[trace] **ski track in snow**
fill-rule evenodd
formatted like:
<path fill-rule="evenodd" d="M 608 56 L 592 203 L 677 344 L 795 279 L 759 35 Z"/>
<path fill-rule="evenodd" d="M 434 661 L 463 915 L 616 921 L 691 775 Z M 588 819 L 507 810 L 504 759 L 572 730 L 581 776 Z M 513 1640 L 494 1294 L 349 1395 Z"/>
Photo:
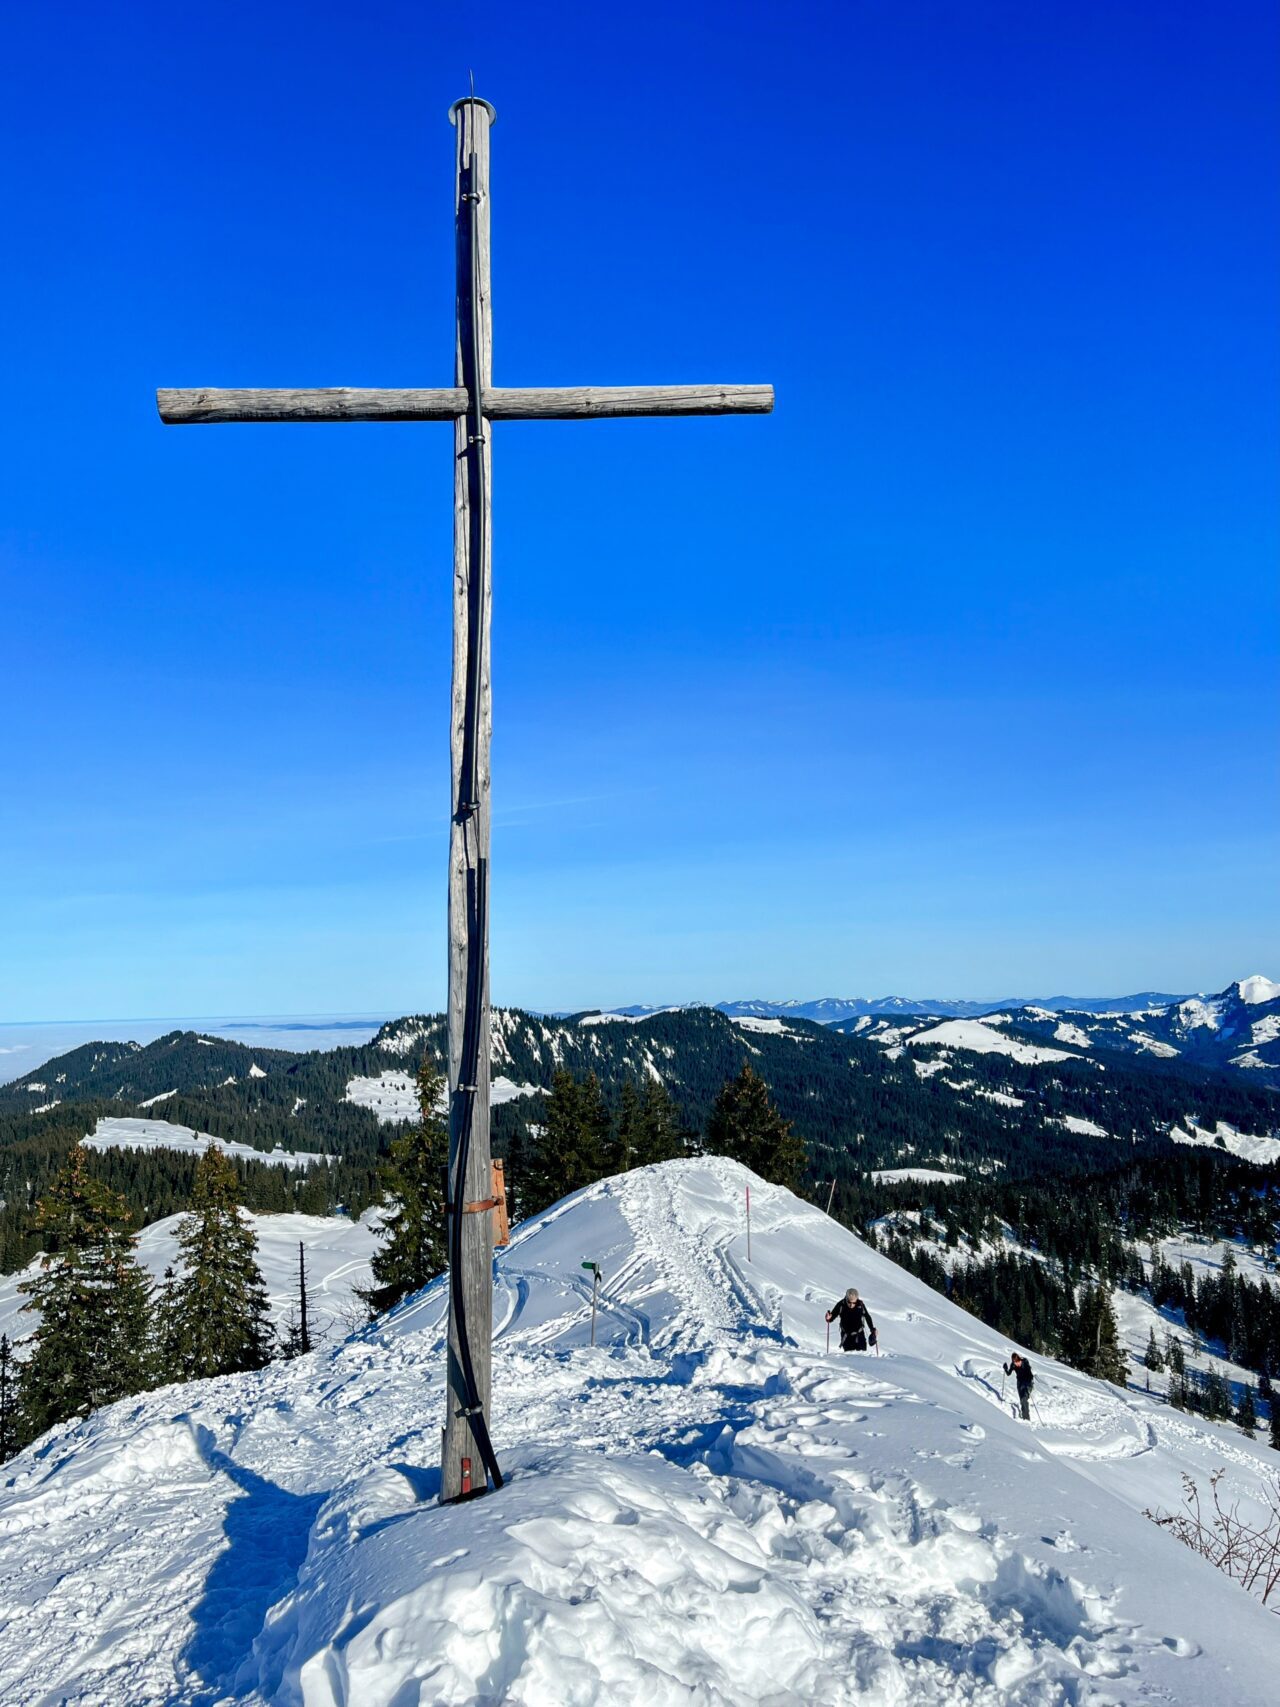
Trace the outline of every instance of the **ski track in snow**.
<path fill-rule="evenodd" d="M 1002 1341 L 810 1206 L 721 1160 L 647 1168 L 591 1188 L 520 1227 L 496 1265 L 493 1433 L 509 1486 L 463 1508 L 436 1505 L 445 1293 L 438 1283 L 339 1348 L 253 1375 L 159 1390 L 50 1435 L 12 1464 L 0 1504 L 0 1694 L 7 1703 L 406 1707 L 468 1702 L 588 1705 L 977 1704 L 1261 1703 L 1272 1698 L 1280 1630 L 1275 1617 L 1141 1517 L 1142 1506 L 1176 1502 L 1179 1473 L 1227 1465 L 1232 1494 L 1255 1494 L 1267 1452 L 1037 1358 L 1040 1423 L 1028 1430 L 1000 1399 Z M 869 1299 L 887 1355 L 826 1353 L 823 1311 L 854 1280 Z M 604 1269 L 597 1347 L 588 1346 L 592 1289 L 582 1259 Z M 745 1260 L 743 1187 L 752 1184 L 752 1262 Z"/>

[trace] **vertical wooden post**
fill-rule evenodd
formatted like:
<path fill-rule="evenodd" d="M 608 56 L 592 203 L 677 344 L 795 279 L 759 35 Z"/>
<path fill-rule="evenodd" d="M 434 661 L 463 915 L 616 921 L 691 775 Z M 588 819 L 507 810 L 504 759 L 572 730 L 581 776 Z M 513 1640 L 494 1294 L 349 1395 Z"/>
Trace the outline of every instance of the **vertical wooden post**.
<path fill-rule="evenodd" d="M 488 953 L 488 868 L 490 825 L 490 769 L 491 447 L 481 403 L 491 380 L 489 133 L 495 114 L 489 104 L 473 97 L 456 102 L 449 115 L 456 129 L 456 384 L 468 392 L 468 413 L 455 421 L 454 621 L 451 729 L 452 797 L 449 873 L 448 1063 L 450 1102 L 450 1203 L 451 1240 L 451 1286 L 441 1498 L 447 1501 L 484 1486 L 484 1453 L 473 1425 L 476 1403 L 487 1420 L 491 1386 L 492 1280 L 492 1218 L 486 1211 L 464 1213 L 465 1204 L 492 1196 L 490 1145 L 490 1045 Z M 469 1128 L 465 1173 L 457 1164 Z M 463 1361 L 468 1350 L 474 1383 L 470 1390 Z M 466 1349 L 461 1344 L 459 1304 L 465 1317 Z"/>

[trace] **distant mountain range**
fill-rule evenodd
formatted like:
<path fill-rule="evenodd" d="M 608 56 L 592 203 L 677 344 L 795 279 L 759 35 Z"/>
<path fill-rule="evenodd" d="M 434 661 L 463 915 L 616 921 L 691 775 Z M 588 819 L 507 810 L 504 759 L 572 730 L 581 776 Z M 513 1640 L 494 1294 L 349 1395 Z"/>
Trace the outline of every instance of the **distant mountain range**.
<path fill-rule="evenodd" d="M 853 1035 L 890 1038 L 891 1043 L 922 1033 L 928 1020 L 979 1020 L 1016 1035 L 1045 1038 L 1074 1049 L 1123 1053 L 1152 1060 L 1176 1060 L 1213 1070 L 1243 1073 L 1267 1085 L 1280 1086 L 1280 984 L 1256 974 L 1213 994 L 1182 996 L 1150 991 L 1116 999 L 1059 997 L 998 1003 L 895 997 L 768 1001 L 763 999 L 720 1002 L 713 1006 L 731 1019 L 805 1020 Z M 612 1010 L 603 1016 L 635 1021 L 655 1014 L 682 1010 L 634 1006 Z"/>
<path fill-rule="evenodd" d="M 807 1001 L 736 1000 L 717 1003 L 718 1009 L 732 1017 L 742 1016 L 807 1018 L 824 1025 L 870 1015 L 921 1015 L 951 1018 L 967 1018 L 1032 1006 L 1049 1011 L 1090 1012 L 1135 1012 L 1176 1003 L 1184 998 L 1177 995 L 1150 991 L 1122 997 L 1084 997 L 1010 998 L 988 1001 L 963 999 L 910 998 L 895 996 L 876 998 L 823 998 Z"/>

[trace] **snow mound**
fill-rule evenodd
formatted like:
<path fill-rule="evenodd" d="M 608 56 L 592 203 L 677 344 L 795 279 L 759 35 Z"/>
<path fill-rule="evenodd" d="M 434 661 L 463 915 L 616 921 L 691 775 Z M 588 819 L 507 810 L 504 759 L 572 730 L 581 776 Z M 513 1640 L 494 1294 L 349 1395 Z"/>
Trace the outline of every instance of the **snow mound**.
<path fill-rule="evenodd" d="M 13 1462 L 0 1501 L 0 1605 L 41 1610 L 0 1625 L 0 1697 L 24 1702 L 239 1703 L 260 1707 L 435 1707 L 451 1704 L 833 1707 L 846 1703 L 1040 1707 L 1272 1701 L 1280 1624 L 1257 1602 L 1143 1517 L 1142 1507 L 1177 1503 L 1181 1476 L 1226 1467 L 1224 1492 L 1252 1508 L 1267 1467 L 1267 1449 L 1037 1358 L 1037 1426 L 1024 1426 L 1001 1399 L 1002 1340 L 806 1203 L 719 1159 L 638 1170 L 592 1187 L 520 1227 L 496 1262 L 493 1433 L 508 1485 L 464 1508 L 436 1504 L 446 1298 L 438 1282 L 341 1347 L 246 1376 L 159 1390 L 53 1433 Z M 872 1305 L 885 1356 L 829 1354 L 823 1311 L 852 1282 Z M 595 1347 L 584 1258 L 601 1263 L 605 1278 Z M 743 1206 L 751 1185 L 752 1261 L 746 1261 Z"/>
<path fill-rule="evenodd" d="M 983 1053 L 1000 1053 L 1026 1064 L 1080 1059 L 1068 1052 L 1038 1045 L 1032 1045 L 1009 1037 L 978 1020 L 951 1020 L 917 1033 L 908 1039 L 907 1046 L 928 1045 L 943 1045 Z"/>

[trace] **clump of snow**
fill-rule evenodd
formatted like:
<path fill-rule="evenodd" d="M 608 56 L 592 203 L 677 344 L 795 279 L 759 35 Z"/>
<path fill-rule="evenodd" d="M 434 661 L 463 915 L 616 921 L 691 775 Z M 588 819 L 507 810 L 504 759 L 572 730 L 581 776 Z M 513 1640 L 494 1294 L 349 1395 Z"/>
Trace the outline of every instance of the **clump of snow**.
<path fill-rule="evenodd" d="M 140 1108 L 145 1108 L 155 1106 L 162 1102 L 167 1100 L 178 1094 L 175 1088 L 141 1101 L 136 1105 Z"/>
<path fill-rule="evenodd" d="M 1280 984 L 1260 975 L 1253 975 L 1238 982 L 1237 989 L 1241 1001 L 1247 1004 L 1265 1003 L 1280 1000 Z"/>
<path fill-rule="evenodd" d="M 944 1045 L 984 1053 L 1000 1053 L 1027 1064 L 1078 1059 L 1066 1052 L 1043 1046 L 1029 1044 L 1009 1037 L 978 1020 L 950 1020 L 915 1034 L 908 1039 L 907 1047 L 922 1045 Z"/>
<path fill-rule="evenodd" d="M 1142 1508 L 1177 1505 L 1184 1472 L 1201 1481 L 1224 1464 L 1223 1496 L 1253 1511 L 1270 1461 L 1266 1448 L 1036 1357 L 1038 1422 L 1029 1429 L 1000 1400 L 1005 1341 L 809 1205 L 728 1162 L 708 1158 L 645 1169 L 593 1186 L 521 1227 L 496 1262 L 493 1435 L 509 1480 L 502 1491 L 460 1508 L 437 1505 L 446 1295 L 438 1282 L 338 1349 L 256 1374 L 157 1390 L 55 1433 L 8 1465 L 0 1501 L 0 1602 L 42 1610 L 0 1626 L 0 1695 L 68 1704 L 234 1700 L 255 1707 L 444 1707 L 464 1703 L 750 1707 L 929 1704 L 933 1707 L 1134 1707 L 1157 1700 L 1261 1707 L 1273 1699 L 1280 1626 L 1260 1604 L 1148 1521 Z M 852 1283 L 871 1304 L 886 1356 L 826 1354 L 824 1309 Z M 606 1274 L 594 1348 L 584 1257 Z M 746 1261 L 742 1200 L 752 1187 L 752 1261 Z"/>
<path fill-rule="evenodd" d="M 265 1070 L 259 1068 L 255 1062 L 250 1064 L 247 1077 L 260 1079 L 268 1076 Z"/>
<path fill-rule="evenodd" d="M 286 1151 L 278 1147 L 266 1152 L 236 1141 L 230 1141 L 166 1121 L 128 1117 L 101 1117 L 92 1133 L 83 1140 L 88 1149 L 104 1150 L 114 1148 L 131 1150 L 162 1149 L 202 1152 L 214 1142 L 230 1157 L 301 1169 L 328 1159 L 320 1153 Z"/>
<path fill-rule="evenodd" d="M 50 1101 L 35 1106 L 31 1111 L 33 1113 L 38 1113 L 50 1111 L 61 1104 L 61 1099 L 55 1098 Z"/>
<path fill-rule="evenodd" d="M 1007 1107 L 1021 1108 L 1025 1106 L 1025 1100 L 1006 1092 L 979 1087 L 975 1087 L 976 1094 L 987 1099 Z"/>
<path fill-rule="evenodd" d="M 33 1094 L 38 1094 L 48 1091 L 48 1085 L 43 1082 L 31 1081 L 26 1086 L 27 1091 Z"/>

